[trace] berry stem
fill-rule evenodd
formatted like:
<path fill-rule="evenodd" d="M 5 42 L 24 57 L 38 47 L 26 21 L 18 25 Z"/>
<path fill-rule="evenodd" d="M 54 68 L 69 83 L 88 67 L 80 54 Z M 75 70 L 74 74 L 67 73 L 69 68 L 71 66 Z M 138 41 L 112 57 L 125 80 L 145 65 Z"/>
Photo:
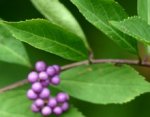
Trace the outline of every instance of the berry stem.
<path fill-rule="evenodd" d="M 69 64 L 61 67 L 61 69 L 62 71 L 75 67 L 82 65 L 95 64 L 103 63 L 107 63 L 122 64 L 134 65 L 146 67 L 150 67 L 150 62 L 144 62 L 146 61 L 141 62 L 140 60 L 136 60 L 124 59 L 92 59 L 91 57 L 90 62 L 88 61 L 90 60 L 87 60 L 79 62 Z M 11 90 L 18 87 L 22 86 L 28 83 L 28 80 L 26 79 L 19 81 L 9 85 L 5 87 L 0 89 L 0 93 L 2 93 L 6 91 Z"/>

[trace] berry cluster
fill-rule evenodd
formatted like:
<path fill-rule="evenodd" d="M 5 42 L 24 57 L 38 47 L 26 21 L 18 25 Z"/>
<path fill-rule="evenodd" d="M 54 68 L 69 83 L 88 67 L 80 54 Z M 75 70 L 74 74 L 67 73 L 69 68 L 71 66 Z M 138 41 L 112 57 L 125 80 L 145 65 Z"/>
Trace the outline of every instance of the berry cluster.
<path fill-rule="evenodd" d="M 58 93 L 56 96 L 57 97 L 52 97 L 51 94 L 50 90 L 48 88 L 49 85 L 58 85 L 60 82 L 60 77 L 59 79 L 60 70 L 61 72 L 60 66 L 56 65 L 46 67 L 48 66 L 42 61 L 38 61 L 35 65 L 35 71 L 33 71 L 28 74 L 28 80 L 32 85 L 31 89 L 28 90 L 27 95 L 27 96 L 29 99 L 34 101 L 31 107 L 32 111 L 38 113 L 36 112 L 40 112 L 43 116 L 48 116 L 52 114 L 59 115 L 60 115 L 64 112 L 68 110 L 69 106 L 68 102 L 69 98 L 69 95 L 63 92 Z"/>

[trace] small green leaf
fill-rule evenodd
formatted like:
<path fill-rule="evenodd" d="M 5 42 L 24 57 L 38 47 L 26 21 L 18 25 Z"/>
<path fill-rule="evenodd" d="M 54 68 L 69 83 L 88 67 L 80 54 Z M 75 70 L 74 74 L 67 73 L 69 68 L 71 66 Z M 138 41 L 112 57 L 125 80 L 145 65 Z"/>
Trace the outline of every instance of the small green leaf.
<path fill-rule="evenodd" d="M 145 44 L 146 44 L 150 45 L 150 27 L 145 21 L 138 17 L 131 17 L 123 21 L 118 22 L 114 21 L 109 22 L 114 26 L 114 27 L 123 32 L 131 36 L 137 40 Z"/>
<path fill-rule="evenodd" d="M 53 23 L 73 33 L 77 35 L 83 39 L 83 40 L 88 47 L 88 44 L 86 40 L 85 36 L 79 24 L 69 10 L 58 0 L 31 0 L 31 1 L 40 12 L 49 20 Z"/>
<path fill-rule="evenodd" d="M 41 115 L 39 114 L 35 114 L 31 111 L 30 107 L 32 102 L 27 99 L 26 95 L 26 91 L 24 90 L 16 90 L 8 92 L 7 92 L 0 95 L 0 113 L 1 117 L 41 117 Z M 75 107 L 71 107 L 67 112 L 62 115 L 62 117 L 84 117 L 81 112 L 78 111 Z M 53 115 L 52 117 L 54 117 Z"/>
<path fill-rule="evenodd" d="M 125 19 L 123 18 L 127 18 L 127 15 L 124 10 L 119 4 L 112 0 L 71 0 L 77 7 L 79 10 L 84 16 L 87 20 L 104 33 L 121 47 L 125 48 L 127 50 L 132 53 L 137 54 L 137 44 L 135 40 L 129 38 L 132 38 L 124 34 L 119 31 L 115 30 L 109 23 L 110 19 L 111 20 L 119 21 Z"/>
<path fill-rule="evenodd" d="M 14 38 L 11 34 L 5 27 L 1 26 L 0 27 L 0 60 L 3 61 L 11 63 L 21 64 L 22 65 L 30 67 L 31 65 L 29 61 L 29 59 L 26 51 L 22 43 L 19 41 L 15 39 Z"/>
<path fill-rule="evenodd" d="M 148 22 L 149 25 L 150 23 L 150 0 L 138 0 L 138 15 L 147 22 Z"/>
<path fill-rule="evenodd" d="M 119 67 L 116 66 L 112 64 L 99 64 L 95 65 L 86 65 L 74 68 L 63 72 L 61 76 L 62 80 L 61 84 L 57 87 L 62 90 L 68 93 L 72 96 L 81 100 L 99 104 L 121 103 L 124 103 L 130 101 L 141 94 L 145 93 L 146 92 L 150 92 L 150 83 L 144 80 L 144 78 L 137 73 L 133 68 L 127 65 L 123 65 Z"/>
<path fill-rule="evenodd" d="M 35 20 L 30 20 L 19 22 L 10 23 L 8 22 L 1 22 L 1 24 L 2 24 L 8 28 L 15 38 L 19 40 L 27 43 L 39 49 L 55 54 L 62 57 L 66 59 L 73 60 L 82 60 L 87 58 L 87 50 L 82 40 L 77 36 L 71 33 L 64 30 L 56 25 L 53 24 L 46 20 L 38 19 L 33 19 Z"/>

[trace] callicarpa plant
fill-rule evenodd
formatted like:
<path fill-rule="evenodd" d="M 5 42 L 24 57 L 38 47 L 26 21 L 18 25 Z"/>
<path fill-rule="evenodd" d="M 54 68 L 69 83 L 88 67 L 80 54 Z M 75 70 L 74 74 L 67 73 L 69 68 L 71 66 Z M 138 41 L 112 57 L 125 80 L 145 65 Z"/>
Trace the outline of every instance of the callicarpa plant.
<path fill-rule="evenodd" d="M 39 15 L 24 19 L 18 18 L 19 16 L 20 10 L 16 10 L 16 16 L 17 21 L 10 18 L 12 15 L 11 13 L 13 9 L 9 10 L 8 19 L 1 14 L 3 12 L 7 12 L 4 10 L 0 10 L 0 61 L 0 75 L 0 117 L 53 117 L 57 116 L 62 117 L 150 117 L 149 107 L 150 109 L 150 84 L 149 80 L 150 76 L 149 72 L 150 66 L 150 0 L 142 0 L 123 2 L 120 0 L 114 1 L 116 0 L 32 0 L 28 1 L 21 1 L 22 5 L 27 2 L 33 10 L 29 9 L 27 15 L 36 13 Z M 12 1 L 2 0 L 0 3 L 1 9 L 7 6 L 7 10 L 12 5 Z M 29 6 L 24 7 L 19 7 L 26 11 L 29 7 Z M 137 10 L 131 10 L 137 8 Z"/>

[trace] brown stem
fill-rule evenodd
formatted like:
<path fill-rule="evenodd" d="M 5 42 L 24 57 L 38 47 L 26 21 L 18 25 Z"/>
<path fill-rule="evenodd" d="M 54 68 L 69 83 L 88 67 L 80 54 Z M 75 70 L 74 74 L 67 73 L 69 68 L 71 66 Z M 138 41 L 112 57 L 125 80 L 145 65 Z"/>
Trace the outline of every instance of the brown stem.
<path fill-rule="evenodd" d="M 143 62 L 145 61 L 141 62 L 140 60 L 136 60 L 122 59 L 94 59 L 90 61 L 94 64 L 101 63 L 111 63 L 122 64 L 135 65 L 146 67 L 150 67 L 150 62 Z"/>
<path fill-rule="evenodd" d="M 147 67 L 150 67 L 150 62 L 140 62 L 140 60 L 136 60 L 120 59 L 92 59 L 92 56 L 90 59 L 90 63 L 94 64 L 103 63 L 109 63 L 122 64 L 135 65 Z M 13 83 L 15 84 L 12 84 L 0 89 L 0 93 L 2 93 L 9 90 L 22 86 L 28 83 L 27 79 L 25 79 L 20 81 Z M 66 65 L 61 67 L 62 71 L 75 67 L 82 65 L 87 65 L 89 64 L 89 60 L 85 60 L 87 61 L 83 61 L 70 64 Z"/>
<path fill-rule="evenodd" d="M 89 61 L 87 60 L 79 62 L 69 64 L 61 67 L 62 72 L 63 71 L 74 67 L 86 64 L 89 64 Z"/>

